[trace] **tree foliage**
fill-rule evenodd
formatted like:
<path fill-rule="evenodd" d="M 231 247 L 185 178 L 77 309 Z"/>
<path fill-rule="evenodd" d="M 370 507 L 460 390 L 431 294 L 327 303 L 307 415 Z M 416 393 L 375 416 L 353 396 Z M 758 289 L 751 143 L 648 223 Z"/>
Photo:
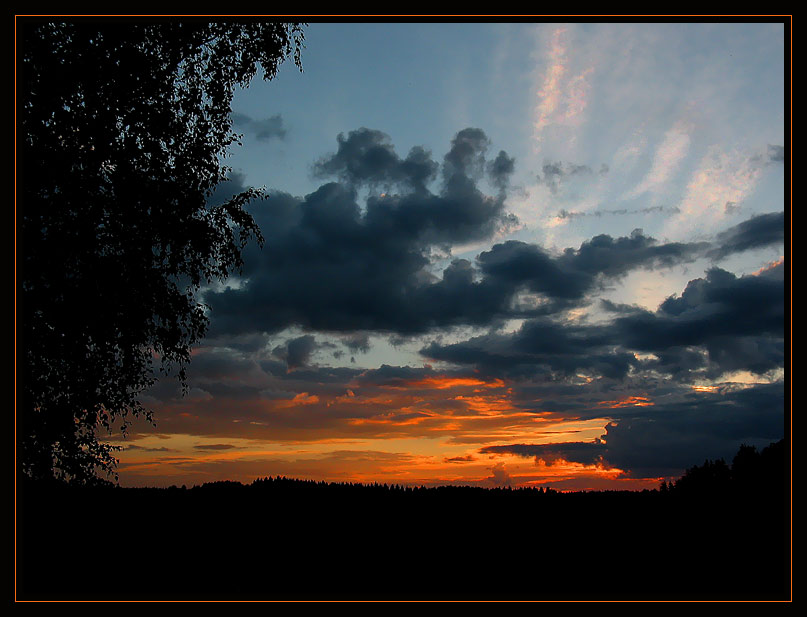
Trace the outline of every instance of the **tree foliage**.
<path fill-rule="evenodd" d="M 788 480 L 786 448 L 784 439 L 766 446 L 760 453 L 753 445 L 742 444 L 735 455 L 730 466 L 722 459 L 704 461 L 703 465 L 692 466 L 678 479 L 669 483 L 663 482 L 660 487 L 661 491 L 667 493 L 673 491 L 680 494 L 699 495 L 723 495 L 730 493 L 748 494 L 769 493 L 784 496 Z"/>
<path fill-rule="evenodd" d="M 21 470 L 27 476 L 85 482 L 115 471 L 114 449 L 98 439 L 99 428 L 126 428 L 132 416 L 151 417 L 138 398 L 163 373 L 175 372 L 183 382 L 191 347 L 206 331 L 207 318 L 197 296 L 202 286 L 225 277 L 241 266 L 241 251 L 249 240 L 263 241 L 259 229 L 243 205 L 261 194 L 251 188 L 214 207 L 208 198 L 230 171 L 222 162 L 239 136 L 232 131 L 231 104 L 236 87 L 246 87 L 261 66 L 265 80 L 273 78 L 284 61 L 291 58 L 299 68 L 303 29 L 297 24 L 223 21 L 214 23 L 190 21 L 56 21 L 32 20 L 17 23 L 17 131 L 18 261 L 20 289 L 19 360 L 22 366 L 17 415 Z"/>

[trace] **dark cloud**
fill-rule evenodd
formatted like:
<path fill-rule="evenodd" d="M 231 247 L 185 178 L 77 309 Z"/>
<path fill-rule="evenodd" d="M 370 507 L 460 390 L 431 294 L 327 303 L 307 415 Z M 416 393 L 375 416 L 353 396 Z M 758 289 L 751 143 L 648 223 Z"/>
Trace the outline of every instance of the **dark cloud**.
<path fill-rule="evenodd" d="M 443 174 L 448 184 L 455 177 L 463 177 L 478 178 L 483 172 L 485 164 L 485 153 L 490 142 L 483 130 L 476 128 L 466 128 L 457 133 L 451 143 L 451 148 L 444 158 Z M 503 157 L 507 157 L 506 152 Z"/>
<path fill-rule="evenodd" d="M 515 159 L 509 156 L 506 152 L 502 150 L 495 159 L 488 164 L 488 173 L 494 185 L 502 191 L 506 189 L 509 183 L 510 178 L 515 169 Z"/>
<path fill-rule="evenodd" d="M 621 303 L 616 303 L 607 299 L 600 299 L 599 302 L 600 307 L 607 312 L 618 314 L 631 314 L 640 313 L 645 310 L 641 307 L 636 305 L 632 305 Z"/>
<path fill-rule="evenodd" d="M 716 268 L 709 271 L 706 278 L 690 281 L 682 295 L 667 298 L 656 312 L 606 303 L 605 308 L 616 312 L 613 321 L 594 325 L 571 321 L 554 315 L 530 318 L 514 333 L 491 333 L 452 344 L 433 342 L 422 349 L 421 354 L 432 359 L 462 365 L 471 365 L 488 374 L 523 378 L 558 374 L 569 376 L 581 371 L 611 379 L 623 379 L 633 371 L 654 371 L 689 379 L 719 376 L 739 369 L 763 374 L 784 366 L 784 282 L 781 263 L 761 275 L 740 277 Z M 622 269 L 622 261 L 612 265 L 604 256 L 597 267 Z M 653 354 L 653 360 L 639 360 L 634 352 Z M 595 255 L 589 255 L 583 263 L 594 264 Z M 579 285 L 572 279 L 572 289 Z"/>
<path fill-rule="evenodd" d="M 443 458 L 444 462 L 449 463 L 457 463 L 472 462 L 476 460 L 475 456 L 469 455 L 464 456 L 450 457 Z"/>
<path fill-rule="evenodd" d="M 236 448 L 236 446 L 232 444 L 224 443 L 214 444 L 195 445 L 193 449 L 204 451 L 216 451 L 227 450 Z"/>
<path fill-rule="evenodd" d="M 465 259 L 453 260 L 438 277 L 428 272 L 428 249 L 435 242 L 469 240 L 492 233 L 493 226 L 503 224 L 504 215 L 499 201 L 471 191 L 465 201 L 454 200 L 452 195 L 369 198 L 367 212 L 361 213 L 353 192 L 339 184 L 329 184 L 300 202 L 283 194 L 267 200 L 258 217 L 266 231 L 267 248 L 248 254 L 244 274 L 249 282 L 237 289 L 209 293 L 206 299 L 213 309 L 214 332 L 277 331 L 292 325 L 318 330 L 343 331 L 380 331 L 407 334 L 427 332 L 435 328 L 460 325 L 490 326 L 496 319 L 553 314 L 578 304 L 603 284 L 639 268 L 660 268 L 693 261 L 706 244 L 661 243 L 637 230 L 628 237 L 597 236 L 578 247 L 553 256 L 538 245 L 510 240 L 479 254 L 475 264 Z M 522 293 L 539 294 L 539 301 L 521 301 Z"/>
<path fill-rule="evenodd" d="M 339 332 L 374 331 L 406 336 L 458 325 L 489 326 L 502 319 L 553 314 L 579 304 L 606 281 L 617 279 L 634 269 L 668 267 L 693 260 L 705 248 L 706 244 L 660 243 L 636 229 L 629 237 L 614 238 L 603 234 L 559 254 L 551 254 L 538 245 L 510 240 L 480 254 L 475 262 L 456 258 L 437 276 L 431 267 L 434 251 L 485 239 L 515 224 L 515 219 L 505 211 L 505 190 L 494 197 L 482 193 L 475 180 L 484 170 L 488 138 L 480 129 L 466 129 L 457 133 L 443 162 L 443 183 L 438 193 L 432 193 L 422 184 L 425 177 L 412 166 L 397 156 L 386 134 L 363 128 L 339 137 L 338 153 L 319 161 L 318 173 L 338 175 L 344 183 L 328 183 L 302 199 L 278 192 L 258 204 L 253 211 L 267 241 L 263 251 L 250 246 L 245 253 L 244 282 L 239 287 L 207 292 L 205 299 L 212 309 L 212 334 L 274 333 L 292 325 L 308 330 Z M 486 169 L 500 189 L 504 189 L 514 161 L 502 151 Z M 356 186 L 376 182 L 397 182 L 401 192 L 369 196 L 360 207 Z"/>
<path fill-rule="evenodd" d="M 276 347 L 272 352 L 275 356 L 284 360 L 289 369 L 293 369 L 305 366 L 309 363 L 311 356 L 318 347 L 315 337 L 312 335 L 304 335 L 287 341 L 285 345 Z"/>
<path fill-rule="evenodd" d="M 338 149 L 336 153 L 322 158 L 314 166 L 314 175 L 321 178 L 334 176 L 349 185 L 380 185 L 391 186 L 401 183 L 419 192 L 424 191 L 426 186 L 436 175 L 439 164 L 432 160 L 430 152 L 421 147 L 413 147 L 405 159 L 401 159 L 396 152 L 389 136 L 380 131 L 366 128 L 361 128 L 348 133 L 346 138 L 343 133 L 337 137 Z"/>
<path fill-rule="evenodd" d="M 587 465 L 591 465 L 601 462 L 607 450 L 605 444 L 601 442 L 568 442 L 559 444 L 515 444 L 488 446 L 480 449 L 480 454 L 509 454 L 526 458 L 534 458 L 548 464 L 552 464 L 561 459 L 567 461 Z"/>
<path fill-rule="evenodd" d="M 582 371 L 617 379 L 624 378 L 632 366 L 638 365 L 633 354 L 618 347 L 618 342 L 609 328 L 577 324 L 557 318 L 541 317 L 528 320 L 516 332 L 507 334 L 487 334 L 456 343 L 444 344 L 433 342 L 421 349 L 421 354 L 431 359 L 462 365 L 472 365 L 485 375 L 504 376 L 512 379 L 553 378 L 556 374 L 568 377 Z"/>
<path fill-rule="evenodd" d="M 279 377 L 284 381 L 293 382 L 297 382 L 294 387 L 298 388 L 305 387 L 301 385 L 309 382 L 326 389 L 334 388 L 338 389 L 362 372 L 361 370 L 353 368 L 320 366 L 306 366 L 297 368 L 292 372 L 274 373 L 275 376 Z"/>
<path fill-rule="evenodd" d="M 536 176 L 538 182 L 547 186 L 553 194 L 557 192 L 563 183 L 569 179 L 575 177 L 580 177 L 593 176 L 594 172 L 590 166 L 570 163 L 554 162 L 545 162 L 542 168 L 542 173 Z M 603 164 L 599 171 L 599 175 L 605 175 L 608 171 L 608 166 Z"/>
<path fill-rule="evenodd" d="M 445 186 L 436 194 L 410 183 L 403 193 L 368 197 L 365 208 L 360 207 L 352 184 L 329 183 L 302 199 L 275 193 L 253 210 L 266 239 L 266 248 L 249 247 L 245 253 L 244 284 L 237 289 L 208 292 L 205 298 L 212 308 L 213 333 L 275 332 L 292 325 L 315 330 L 343 331 L 370 330 L 407 334 L 450 324 L 488 322 L 492 312 L 501 310 L 506 294 L 487 299 L 490 290 L 476 284 L 466 264 L 456 263 L 437 278 L 428 270 L 433 249 L 485 239 L 516 221 L 505 209 L 504 193 L 494 197 L 482 194 L 469 174 L 481 152 L 484 133 L 474 129 L 457 134 L 446 162 Z M 401 163 L 376 132 L 365 130 L 341 139 L 342 149 L 332 158 L 321 162 L 320 169 L 347 176 L 355 182 L 386 178 L 409 178 L 399 171 Z M 362 147 L 352 148 L 357 139 Z"/>
<path fill-rule="evenodd" d="M 135 444 L 125 445 L 123 449 L 127 450 L 147 452 L 161 452 L 174 453 L 179 451 L 171 448 L 163 447 L 147 447 L 139 446 Z"/>
<path fill-rule="evenodd" d="M 771 162 L 784 162 L 785 156 L 785 150 L 783 146 L 779 145 L 768 145 L 767 149 L 768 159 Z"/>
<path fill-rule="evenodd" d="M 783 163 L 787 154 L 783 145 L 773 145 L 769 144 L 765 152 L 759 152 L 751 156 L 749 160 L 751 164 L 758 168 L 766 167 Z"/>
<path fill-rule="evenodd" d="M 575 270 L 596 276 L 602 274 L 610 278 L 617 278 L 636 268 L 652 269 L 661 268 L 668 268 L 678 264 L 694 260 L 705 247 L 705 243 L 672 243 L 658 244 L 654 238 L 644 235 L 641 229 L 635 229 L 630 236 L 614 239 L 607 235 L 601 234 L 582 244 L 578 251 L 567 249 L 559 260 L 570 270 Z"/>
<path fill-rule="evenodd" d="M 724 458 L 729 461 L 741 444 L 764 446 L 783 437 L 785 416 L 784 384 L 780 382 L 734 390 L 725 390 L 712 393 L 690 393 L 684 400 L 655 406 L 645 414 L 627 417 L 609 425 L 603 438 L 607 445 L 607 452 L 604 456 L 612 465 L 628 471 L 632 477 L 651 477 L 679 475 L 683 470 L 706 459 Z"/>
<path fill-rule="evenodd" d="M 478 260 L 482 271 L 487 277 L 514 285 L 523 286 L 531 292 L 544 294 L 554 300 L 578 300 L 594 289 L 602 277 L 616 279 L 637 268 L 649 269 L 672 266 L 694 260 L 707 245 L 700 243 L 689 244 L 681 243 L 658 244 L 656 240 L 637 229 L 628 237 L 616 238 L 603 234 L 583 243 L 578 250 L 567 248 L 561 255 L 552 256 L 539 246 L 518 241 L 508 241 L 480 254 Z"/>
<path fill-rule="evenodd" d="M 258 120 L 254 119 L 247 115 L 238 113 L 232 114 L 233 126 L 238 129 L 247 131 L 253 135 L 260 141 L 267 141 L 273 139 L 285 139 L 287 132 L 281 114 L 276 114 L 270 117 Z"/>
<path fill-rule="evenodd" d="M 785 225 L 784 212 L 778 212 L 758 215 L 740 223 L 719 234 L 716 239 L 714 248 L 706 254 L 714 260 L 720 260 L 732 254 L 760 248 L 783 246 L 785 238 Z"/>
<path fill-rule="evenodd" d="M 644 312 L 617 318 L 614 323 L 614 329 L 625 348 L 663 354 L 655 368 L 670 371 L 669 361 L 676 358 L 679 351 L 696 346 L 705 350 L 708 354 L 710 371 L 715 374 L 741 369 L 762 373 L 783 366 L 784 358 L 785 297 L 784 280 L 776 274 L 784 266 L 780 264 L 763 276 L 747 276 L 739 277 L 718 268 L 709 269 L 705 278 L 691 280 L 680 297 L 673 296 L 664 301 L 655 313 Z"/>
<path fill-rule="evenodd" d="M 508 454 L 551 464 L 559 460 L 588 465 L 596 464 L 622 469 L 629 478 L 649 478 L 679 476 L 686 469 L 707 459 L 725 458 L 729 462 L 741 444 L 764 446 L 784 436 L 785 404 L 784 384 L 780 382 L 743 388 L 724 388 L 711 392 L 689 392 L 669 402 L 662 402 L 649 407 L 614 409 L 607 410 L 614 419 L 607 425 L 601 438 L 592 442 L 572 442 L 541 444 L 509 444 L 483 447 L 480 454 Z"/>
<path fill-rule="evenodd" d="M 215 380 L 230 375 L 233 371 L 242 374 L 247 374 L 255 368 L 254 361 L 247 355 L 238 350 L 227 347 L 206 347 L 200 349 L 194 354 L 192 364 L 194 372 L 209 380 Z"/>
<path fill-rule="evenodd" d="M 208 293 L 205 300 L 212 306 L 213 332 L 277 331 L 293 324 L 312 329 L 338 331 L 371 330 L 406 333 L 424 331 L 433 326 L 467 322 L 466 308 L 455 304 L 442 306 L 429 303 L 437 295 L 447 296 L 469 280 L 454 276 L 455 268 L 436 281 L 428 271 L 428 250 L 434 243 L 470 240 L 490 233 L 503 222 L 503 207 L 478 195 L 469 195 L 467 200 L 451 197 L 428 196 L 426 202 L 412 197 L 371 199 L 365 214 L 361 213 L 352 193 L 339 184 L 329 184 L 289 209 L 290 198 L 284 195 L 266 200 L 266 209 L 256 215 L 267 238 L 265 250 L 247 255 L 244 275 L 249 281 L 240 288 Z"/>
<path fill-rule="evenodd" d="M 358 352 L 367 353 L 370 349 L 370 340 L 368 335 L 364 333 L 356 333 L 354 334 L 342 337 L 342 342 L 350 351 L 355 353 Z"/>
<path fill-rule="evenodd" d="M 406 387 L 412 382 L 418 381 L 428 377 L 432 377 L 437 374 L 431 367 L 391 366 L 383 363 L 379 368 L 367 370 L 357 377 L 356 382 L 363 385 Z"/>
<path fill-rule="evenodd" d="M 600 218 L 604 216 L 618 216 L 627 215 L 646 214 L 665 213 L 670 215 L 680 213 L 680 209 L 676 207 L 656 206 L 638 209 L 617 209 L 613 210 L 601 209 L 586 212 L 570 211 L 562 208 L 555 217 L 561 219 L 572 219 L 586 217 L 593 217 Z"/>
<path fill-rule="evenodd" d="M 245 182 L 246 176 L 240 172 L 231 171 L 225 180 L 216 186 L 212 194 L 207 201 L 210 206 L 217 206 L 223 204 L 234 196 L 243 192 L 250 188 Z"/>

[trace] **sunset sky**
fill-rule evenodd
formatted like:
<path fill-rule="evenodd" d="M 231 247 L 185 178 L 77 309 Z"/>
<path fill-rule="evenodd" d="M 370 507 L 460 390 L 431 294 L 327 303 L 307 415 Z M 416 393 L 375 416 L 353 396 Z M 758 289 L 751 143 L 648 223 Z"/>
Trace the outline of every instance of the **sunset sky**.
<path fill-rule="evenodd" d="M 731 458 L 742 443 L 763 447 L 785 436 L 787 323 L 790 277 L 784 249 L 789 233 L 789 48 L 783 23 L 509 23 L 381 24 L 313 23 L 307 28 L 302 74 L 289 61 L 272 82 L 258 78 L 234 99 L 233 124 L 244 137 L 227 161 L 233 177 L 216 200 L 249 186 L 265 187 L 270 197 L 251 206 L 266 244 L 247 248 L 243 273 L 204 291 L 202 299 L 210 308 L 210 334 L 193 351 L 185 397 L 176 380 L 162 380 L 141 398 L 154 412 L 156 427 L 136 421 L 125 439 L 109 436 L 119 446 L 121 485 L 188 485 L 277 475 L 318 480 L 432 485 L 549 486 L 556 489 L 651 488 L 707 458 Z"/>

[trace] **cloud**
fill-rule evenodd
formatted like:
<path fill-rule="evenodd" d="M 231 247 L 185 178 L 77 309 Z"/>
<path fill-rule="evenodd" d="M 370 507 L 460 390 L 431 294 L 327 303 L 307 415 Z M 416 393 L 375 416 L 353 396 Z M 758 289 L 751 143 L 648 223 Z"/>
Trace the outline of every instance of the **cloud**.
<path fill-rule="evenodd" d="M 550 465 L 560 460 L 587 465 L 594 465 L 601 462 L 603 457 L 607 450 L 604 442 L 572 442 L 541 444 L 513 444 L 489 446 L 480 449 L 480 454 L 508 454 L 528 458 L 532 458 Z"/>
<path fill-rule="evenodd" d="M 765 154 L 759 153 L 749 156 L 748 152 L 739 150 L 725 151 L 714 145 L 705 154 L 689 180 L 684 196 L 679 204 L 680 214 L 670 220 L 665 231 L 670 235 L 690 234 L 699 229 L 712 228 L 727 216 L 739 210 L 744 200 L 753 192 L 771 161 L 777 154 Z"/>
<path fill-rule="evenodd" d="M 475 264 L 466 259 L 454 259 L 438 277 L 426 271 L 431 262 L 426 252 L 435 234 L 456 239 L 472 237 L 503 216 L 499 206 L 479 204 L 479 213 L 451 214 L 448 220 L 417 200 L 411 203 L 391 197 L 369 199 L 367 212 L 362 215 L 352 193 L 339 184 L 329 184 L 300 202 L 284 195 L 266 201 L 276 224 L 261 224 L 268 235 L 266 249 L 250 258 L 245 266 L 246 285 L 209 293 L 205 300 L 212 306 L 213 333 L 275 332 L 290 326 L 335 332 L 380 331 L 401 334 L 424 333 L 436 328 L 459 325 L 490 325 L 495 319 L 552 314 L 578 304 L 607 280 L 616 280 L 635 269 L 658 269 L 691 261 L 703 251 L 706 244 L 661 243 L 637 230 L 628 237 L 614 238 L 603 234 L 554 256 L 539 246 L 514 240 L 498 244 L 478 256 Z M 435 209 L 454 208 L 449 199 L 433 197 Z M 523 293 L 539 295 L 535 300 L 523 299 Z M 436 218 L 435 224 L 429 224 L 429 215 Z M 475 207 L 472 198 L 464 206 Z"/>
<path fill-rule="evenodd" d="M 311 356 L 318 346 L 314 335 L 304 335 L 287 341 L 285 345 L 276 347 L 272 353 L 277 357 L 283 359 L 286 363 L 289 369 L 293 369 L 305 366 L 309 363 Z"/>
<path fill-rule="evenodd" d="M 488 173 L 494 185 L 501 191 L 507 190 L 510 179 L 515 170 L 515 159 L 511 157 L 502 149 L 493 161 L 488 164 Z"/>
<path fill-rule="evenodd" d="M 550 466 L 560 461 L 590 466 L 595 465 L 622 470 L 624 478 L 653 478 L 679 476 L 686 469 L 707 459 L 724 458 L 729 461 L 742 443 L 763 446 L 780 439 L 784 433 L 784 387 L 782 382 L 738 389 L 727 387 L 717 388 L 712 391 L 680 391 L 667 402 L 656 403 L 652 408 L 625 407 L 610 410 L 613 420 L 607 424 L 601 437 L 591 442 L 568 442 L 533 444 L 520 443 L 486 446 L 478 450 L 480 454 L 510 455 L 534 460 Z"/>
<path fill-rule="evenodd" d="M 344 176 L 349 183 L 328 183 L 301 199 L 278 192 L 255 206 L 254 215 L 266 239 L 265 249 L 247 248 L 242 283 L 236 288 L 209 291 L 204 299 L 212 308 L 212 333 L 276 332 L 293 324 L 308 329 L 338 332 L 369 330 L 403 333 L 421 332 L 437 326 L 485 321 L 499 308 L 483 297 L 485 290 L 474 285 L 465 263 L 458 261 L 436 278 L 429 270 L 432 251 L 487 238 L 516 221 L 505 209 L 505 194 L 487 196 L 477 187 L 472 175 L 484 168 L 485 134 L 475 128 L 458 132 L 443 165 L 443 185 L 437 194 L 425 189 L 420 175 L 407 175 L 406 161 L 398 159 L 377 132 L 364 131 L 342 138 L 340 152 L 320 163 L 319 170 Z M 354 185 L 383 179 L 401 179 L 401 193 L 370 195 L 362 209 Z"/>
<path fill-rule="evenodd" d="M 730 255 L 750 250 L 772 246 L 776 247 L 784 245 L 785 235 L 785 225 L 784 212 L 757 215 L 717 235 L 716 242 L 717 246 L 706 254 L 714 260 L 720 260 Z"/>
<path fill-rule="evenodd" d="M 784 162 L 785 158 L 785 150 L 783 146 L 779 145 L 768 145 L 767 150 L 768 159 L 771 163 Z"/>
<path fill-rule="evenodd" d="M 548 162 L 543 165 L 542 169 L 543 177 L 538 173 L 537 178 L 538 182 L 547 186 L 553 194 L 557 193 L 560 187 L 567 179 L 577 176 L 594 176 L 592 168 L 586 165 L 579 165 L 571 163 L 553 162 Z"/>
<path fill-rule="evenodd" d="M 707 353 L 702 364 L 704 372 L 711 377 L 738 370 L 747 370 L 760 375 L 784 365 L 784 337 L 785 293 L 783 277 L 779 276 L 785 265 L 779 264 L 763 275 L 738 277 L 724 270 L 713 268 L 708 271 L 706 277 L 690 281 L 681 296 L 671 296 L 661 304 L 655 313 L 641 312 L 617 318 L 614 323 L 614 329 L 625 347 L 639 351 L 655 353 L 658 358 L 652 365 L 656 370 L 675 374 L 686 368 L 692 368 L 691 348 L 699 347 Z"/>
<path fill-rule="evenodd" d="M 624 379 L 631 368 L 638 365 L 635 355 L 626 350 L 618 348 L 618 342 L 608 328 L 575 324 L 557 318 L 541 317 L 528 320 L 516 332 L 507 334 L 487 334 L 456 343 L 442 344 L 435 341 L 421 349 L 421 354 L 431 359 L 459 365 L 472 365 L 483 375 L 506 377 L 510 379 L 552 379 L 554 375 L 571 377 L 580 372 L 584 372 L 613 379 Z"/>
<path fill-rule="evenodd" d="M 687 121 L 679 121 L 666 132 L 663 139 L 656 150 L 651 168 L 641 182 L 629 193 L 627 197 L 637 197 L 647 192 L 656 193 L 662 189 L 674 174 L 688 153 L 691 139 L 690 134 L 693 128 Z"/>
<path fill-rule="evenodd" d="M 405 182 L 409 188 L 398 194 L 370 195 L 362 209 L 353 186 L 330 182 L 302 199 L 278 192 L 262 202 L 254 213 L 266 237 L 265 249 L 247 248 L 242 282 L 227 289 L 209 290 L 204 299 L 212 308 L 212 334 L 273 333 L 292 326 L 329 332 L 383 332 L 399 335 L 423 334 L 439 328 L 464 325 L 489 326 L 501 319 L 555 314 L 585 302 L 591 293 L 637 269 L 659 269 L 691 262 L 709 248 L 706 243 L 660 243 L 637 228 L 630 236 L 615 238 L 603 233 L 560 253 L 551 253 L 536 244 L 513 240 L 497 244 L 477 256 L 476 260 L 454 259 L 439 273 L 432 271 L 432 251 L 488 237 L 513 221 L 505 209 L 504 192 L 495 197 L 482 194 L 469 174 L 482 173 L 487 137 L 477 129 L 466 129 L 456 135 L 443 167 L 444 184 L 438 194 Z M 343 139 L 335 173 L 348 173 L 352 182 L 395 176 L 400 160 L 379 133 L 363 131 Z M 372 155 L 385 164 L 371 167 L 362 162 L 370 149 L 347 147 L 357 138 L 363 144 L 373 143 L 390 156 Z M 500 177 L 506 176 L 511 159 L 501 153 L 496 159 Z M 351 351 L 366 350 L 366 345 L 348 346 Z"/>
<path fill-rule="evenodd" d="M 514 333 L 490 333 L 459 342 L 446 344 L 434 341 L 422 348 L 421 353 L 430 359 L 475 367 L 484 374 L 519 377 L 560 374 L 568 377 L 583 371 L 596 377 L 621 380 L 633 372 L 654 371 L 684 379 L 715 378 L 734 371 L 745 370 L 761 375 L 782 367 L 784 363 L 784 281 L 781 275 L 782 264 L 777 264 L 759 275 L 738 277 L 717 267 L 708 271 L 706 278 L 691 280 L 681 296 L 669 296 L 655 312 L 606 304 L 605 308 L 617 309 L 617 316 L 610 322 L 594 324 L 579 323 L 557 315 L 537 316 L 527 320 Z M 609 267 L 608 257 L 593 254 L 587 262 L 607 271 Z M 572 279 L 570 288 L 576 295 L 585 287 Z M 617 259 L 610 267 L 618 273 L 625 264 Z M 638 360 L 637 353 L 653 354 L 653 359 Z"/>
<path fill-rule="evenodd" d="M 711 393 L 694 392 L 684 399 L 655 407 L 652 414 L 626 418 L 608 426 L 603 438 L 608 447 L 604 457 L 611 464 L 625 470 L 633 477 L 678 476 L 684 469 L 708 459 L 724 458 L 729 461 L 742 443 L 761 446 L 780 439 L 784 434 L 784 383 L 778 383 L 736 390 L 724 390 Z"/>
<path fill-rule="evenodd" d="M 455 177 L 467 177 L 478 178 L 483 171 L 485 162 L 484 155 L 490 142 L 483 130 L 476 128 L 466 128 L 457 133 L 452 140 L 450 149 L 444 158 L 443 174 L 448 183 Z"/>
<path fill-rule="evenodd" d="M 368 335 L 364 333 L 356 333 L 342 337 L 342 342 L 352 353 L 360 352 L 365 353 L 370 350 L 370 340 Z"/>
<path fill-rule="evenodd" d="M 204 296 L 211 309 L 212 336 L 278 332 L 289 327 L 338 333 L 377 332 L 399 335 L 423 334 L 439 328 L 465 325 L 486 327 L 501 319 L 555 314 L 585 302 L 590 294 L 634 270 L 666 268 L 695 260 L 709 247 L 704 243 L 661 243 L 637 229 L 628 237 L 614 238 L 603 233 L 560 253 L 551 253 L 536 244 L 513 240 L 494 245 L 475 259 L 454 259 L 440 271 L 434 271 L 434 253 L 444 254 L 453 247 L 487 239 L 516 222 L 506 210 L 506 185 L 515 162 L 502 150 L 491 163 L 484 159 L 489 140 L 481 129 L 470 128 L 457 132 L 443 161 L 440 190 L 432 192 L 424 183 L 435 171 L 435 162 L 419 168 L 398 157 L 386 134 L 365 128 L 339 136 L 339 150 L 317 163 L 318 174 L 335 174 L 343 181 L 327 183 L 303 198 L 276 192 L 252 208 L 267 241 L 263 251 L 251 245 L 245 252 L 243 278 L 230 288 L 210 290 Z M 357 188 L 390 181 L 401 192 L 371 193 L 360 206 Z M 485 195 L 475 183 L 486 171 L 501 191 L 495 196 Z M 553 166 L 549 175 L 595 173 L 585 166 Z M 353 352 L 367 348 L 347 346 Z"/>
<path fill-rule="evenodd" d="M 594 69 L 590 66 L 572 74 L 568 54 L 567 27 L 558 27 L 553 32 L 548 47 L 542 55 L 547 58 L 547 64 L 542 74 L 537 91 L 538 101 L 534 109 L 533 132 L 535 141 L 539 144 L 544 141 L 544 134 L 549 128 L 579 126 L 584 118 L 584 112 L 587 106 L 590 87 L 589 78 Z"/>
<path fill-rule="evenodd" d="M 272 139 L 284 140 L 288 132 L 285 126 L 281 114 L 276 114 L 267 118 L 259 120 L 254 119 L 247 115 L 238 113 L 234 113 L 232 117 L 234 128 L 245 130 L 254 135 L 258 141 L 268 141 Z"/>
<path fill-rule="evenodd" d="M 130 451 L 155 452 L 163 452 L 174 453 L 179 451 L 173 448 L 161 447 L 145 447 L 134 444 L 130 444 L 125 446 L 125 450 Z"/>
<path fill-rule="evenodd" d="M 496 487 L 508 487 L 512 486 L 513 482 L 511 477 L 504 464 L 505 463 L 496 463 L 491 469 L 492 475 L 487 480 Z"/>
<path fill-rule="evenodd" d="M 389 136 L 380 131 L 363 127 L 348 133 L 347 137 L 342 133 L 337 138 L 338 148 L 336 153 L 322 158 L 314 165 L 314 177 L 323 178 L 335 176 L 345 183 L 352 186 L 369 185 L 380 185 L 391 186 L 400 184 L 419 191 L 425 191 L 425 187 L 436 176 L 439 166 L 424 147 L 413 147 L 405 159 L 401 159 L 396 152 Z"/>
<path fill-rule="evenodd" d="M 449 463 L 459 463 L 472 462 L 477 459 L 472 455 L 464 455 L 466 456 L 448 457 L 444 458 L 444 462 Z"/>
<path fill-rule="evenodd" d="M 556 216 L 557 220 L 567 220 L 585 217 L 593 217 L 600 218 L 604 216 L 618 216 L 642 214 L 649 214 L 664 213 L 670 215 L 679 213 L 681 211 L 676 207 L 654 206 L 638 209 L 629 209 L 625 208 L 612 210 L 600 209 L 593 211 L 569 211 L 565 209 L 560 210 Z"/>
<path fill-rule="evenodd" d="M 578 300 L 594 289 L 601 277 L 615 279 L 637 268 L 656 269 L 694 260 L 705 247 L 702 243 L 693 244 L 675 243 L 661 244 L 637 229 L 628 237 L 615 238 L 602 234 L 582 243 L 578 250 L 568 248 L 557 256 L 552 256 L 538 245 L 515 241 L 510 241 L 496 245 L 478 256 L 481 271 L 490 279 L 512 285 L 523 285 L 531 292 L 544 294 L 554 300 Z"/>

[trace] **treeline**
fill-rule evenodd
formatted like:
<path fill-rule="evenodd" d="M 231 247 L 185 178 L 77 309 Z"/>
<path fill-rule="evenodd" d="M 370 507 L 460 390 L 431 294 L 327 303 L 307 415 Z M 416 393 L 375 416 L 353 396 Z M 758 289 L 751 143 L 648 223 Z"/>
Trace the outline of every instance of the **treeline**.
<path fill-rule="evenodd" d="M 662 481 L 659 490 L 664 493 L 724 496 L 731 494 L 746 494 L 751 491 L 758 494 L 780 494 L 787 488 L 789 483 L 787 446 L 784 440 L 768 445 L 760 452 L 756 447 L 744 444 L 739 448 L 730 465 L 724 459 L 706 460 L 703 465 L 690 467 L 679 479 L 670 482 Z"/>
<path fill-rule="evenodd" d="M 743 447 L 728 468 L 732 488 L 754 482 L 752 490 L 705 491 L 686 488 L 711 483 L 722 464 L 711 462 L 691 469 L 669 489 L 564 493 L 544 488 L 413 487 L 394 484 L 331 483 L 268 476 L 249 483 L 214 482 L 188 488 L 28 487 L 18 493 L 17 580 L 19 597 L 34 599 L 252 599 L 321 600 L 424 599 L 458 600 L 607 599 L 783 599 L 789 597 L 790 515 L 789 491 L 772 492 L 776 486 L 785 487 L 784 442 L 757 452 Z"/>
<path fill-rule="evenodd" d="M 122 489 L 144 495 L 151 493 L 180 493 L 206 495 L 219 494 L 236 494 L 256 496 L 263 492 L 268 492 L 279 496 L 288 494 L 334 496 L 349 498 L 382 498 L 389 495 L 417 497 L 458 497 L 463 496 L 481 498 L 513 493 L 529 497 L 562 494 L 551 487 L 484 487 L 465 485 L 437 485 L 431 486 L 400 484 L 320 481 L 305 479 L 290 478 L 285 476 L 268 476 L 256 479 L 247 484 L 235 481 L 212 481 L 190 487 L 184 485 L 180 487 L 174 486 L 163 488 L 146 487 Z M 104 487 L 108 490 L 119 490 L 116 486 L 109 484 Z M 92 489 L 96 491 L 101 487 L 97 486 Z"/>

